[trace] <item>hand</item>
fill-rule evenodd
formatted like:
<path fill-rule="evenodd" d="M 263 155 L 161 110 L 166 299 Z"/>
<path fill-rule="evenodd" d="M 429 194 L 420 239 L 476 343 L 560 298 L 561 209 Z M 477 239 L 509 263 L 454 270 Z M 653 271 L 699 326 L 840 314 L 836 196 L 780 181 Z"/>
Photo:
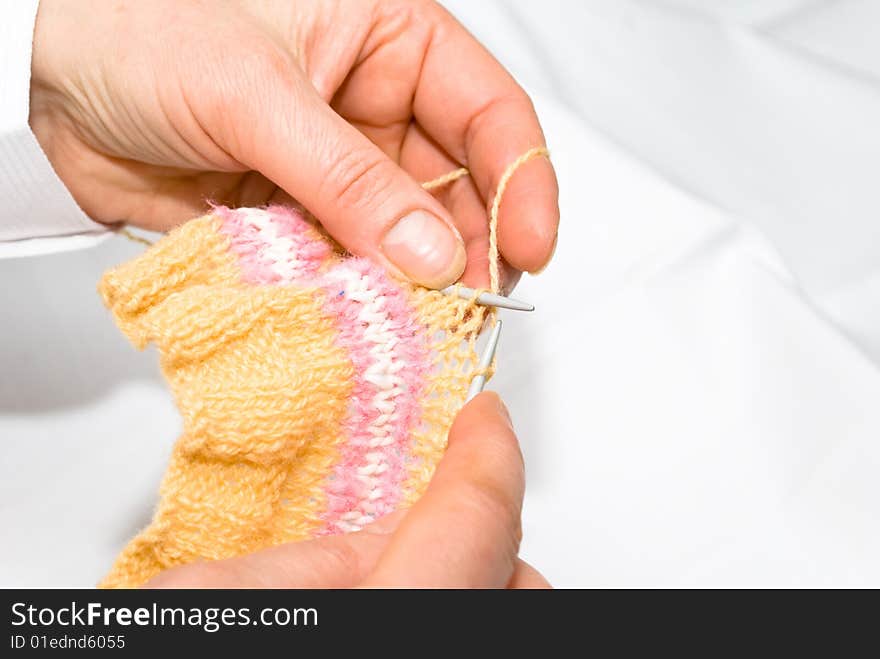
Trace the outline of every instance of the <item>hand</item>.
<path fill-rule="evenodd" d="M 30 124 L 54 167 L 86 214 L 103 223 L 126 221 L 147 229 L 165 230 L 205 211 L 205 199 L 236 206 L 298 200 L 349 252 L 370 257 L 424 285 L 442 288 L 460 277 L 473 287 L 487 284 L 487 208 L 505 166 L 529 148 L 543 144 L 542 132 L 529 98 L 504 69 L 450 15 L 433 2 L 398 0 L 330 0 L 207 2 L 192 0 L 41 0 L 35 29 Z M 539 271 L 551 257 L 558 224 L 557 187 L 553 168 L 544 158 L 525 164 L 506 191 L 498 240 L 510 284 L 521 270 Z M 473 174 L 434 197 L 417 184 L 462 166 L 468 166 Z"/>
<path fill-rule="evenodd" d="M 517 557 L 521 533 L 520 519 L 524 487 L 522 456 L 505 407 L 495 393 L 483 393 L 463 408 L 450 430 L 448 449 L 423 497 L 410 510 L 396 512 L 355 533 L 278 546 L 251 555 L 220 561 L 191 564 L 166 571 L 149 582 L 148 587 L 234 587 L 333 588 L 355 587 L 544 588 L 550 586 L 538 572 Z"/>

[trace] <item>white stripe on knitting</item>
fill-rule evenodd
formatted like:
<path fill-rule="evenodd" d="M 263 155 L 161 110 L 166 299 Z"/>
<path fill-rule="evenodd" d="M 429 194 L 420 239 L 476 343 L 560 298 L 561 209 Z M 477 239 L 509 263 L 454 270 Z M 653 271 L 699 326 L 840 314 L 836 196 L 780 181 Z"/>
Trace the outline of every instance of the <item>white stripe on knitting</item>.
<path fill-rule="evenodd" d="M 357 320 L 365 325 L 364 336 L 369 345 L 369 351 L 375 362 L 361 375 L 377 389 L 371 404 L 379 413 L 367 429 L 373 438 L 368 444 L 372 450 L 365 454 L 364 461 L 357 469 L 358 478 L 365 484 L 367 493 L 366 499 L 359 502 L 357 508 L 342 515 L 338 527 L 346 531 L 357 530 L 373 521 L 376 509 L 372 501 L 383 496 L 378 476 L 388 469 L 383 448 L 393 443 L 394 426 L 399 420 L 395 402 L 397 398 L 405 393 L 405 382 L 399 373 L 406 366 L 397 356 L 395 349 L 399 340 L 391 329 L 391 320 L 385 307 L 385 297 L 371 288 L 368 277 L 341 264 L 327 272 L 327 279 L 340 286 L 346 298 L 360 303 Z"/>
<path fill-rule="evenodd" d="M 279 235 L 277 222 L 268 211 L 258 208 L 243 208 L 236 210 L 249 225 L 256 229 L 260 240 L 263 244 L 261 251 L 262 255 L 269 261 L 271 270 L 280 276 L 284 282 L 289 282 L 308 273 L 305 262 L 297 258 L 300 247 L 291 237 Z"/>

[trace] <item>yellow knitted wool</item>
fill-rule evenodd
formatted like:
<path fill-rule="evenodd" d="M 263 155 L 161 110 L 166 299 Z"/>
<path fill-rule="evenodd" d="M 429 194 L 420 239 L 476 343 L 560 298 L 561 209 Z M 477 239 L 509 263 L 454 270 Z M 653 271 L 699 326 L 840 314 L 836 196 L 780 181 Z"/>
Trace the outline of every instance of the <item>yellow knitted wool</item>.
<path fill-rule="evenodd" d="M 252 552 L 275 544 L 312 537 L 321 525 L 327 475 L 338 459 L 337 445 L 345 439 L 343 428 L 353 385 L 354 368 L 346 351 L 337 344 L 338 333 L 331 313 L 324 306 L 326 294 L 313 286 L 257 286 L 246 283 L 216 216 L 205 216 L 176 229 L 140 257 L 105 274 L 99 290 L 121 329 L 138 348 L 152 342 L 159 348 L 162 368 L 183 417 L 183 433 L 175 447 L 160 492 L 161 500 L 152 523 L 126 547 L 101 585 L 106 588 L 139 586 L 164 569 L 202 559 L 219 559 Z M 436 337 L 429 353 L 428 385 L 420 398 L 421 420 L 412 430 L 410 471 L 401 500 L 412 500 L 423 490 L 444 447 L 447 430 L 464 396 L 476 362 L 474 342 L 487 312 L 471 302 L 397 282 L 418 314 L 425 336 Z M 324 271 L 345 258 L 336 252 L 323 264 Z"/>
<path fill-rule="evenodd" d="M 285 542 L 355 530 L 398 506 L 410 504 L 423 492 L 445 448 L 447 433 L 477 370 L 476 338 L 492 311 L 454 296 L 393 280 L 377 265 L 347 256 L 297 211 L 278 208 L 218 210 L 180 226 L 131 262 L 107 272 L 98 289 L 120 328 L 138 349 L 153 342 L 183 420 L 183 432 L 173 450 L 153 520 L 120 554 L 101 587 L 138 587 L 163 570 L 190 562 L 233 557 Z M 541 147 L 525 153 L 503 176 L 490 215 L 490 256 L 497 261 L 497 217 L 504 188 L 518 165 L 547 151 Z M 468 172 L 462 169 L 425 186 L 445 185 Z M 498 287 L 498 263 L 489 263 L 493 291 Z"/>

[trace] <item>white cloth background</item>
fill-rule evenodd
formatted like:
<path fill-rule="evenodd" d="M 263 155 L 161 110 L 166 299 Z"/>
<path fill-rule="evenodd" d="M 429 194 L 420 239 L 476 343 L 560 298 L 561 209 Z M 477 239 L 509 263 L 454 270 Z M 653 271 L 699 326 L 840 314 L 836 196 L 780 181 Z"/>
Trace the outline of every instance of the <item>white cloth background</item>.
<path fill-rule="evenodd" d="M 556 261 L 543 276 L 525 279 L 517 293 L 539 306 L 533 315 L 507 315 L 496 386 L 507 398 L 522 438 L 528 473 L 523 554 L 559 586 L 667 586 L 880 585 L 880 197 L 876 180 L 880 165 L 880 45 L 873 36 L 880 21 L 880 3 L 863 0 L 828 2 L 765 0 L 470 2 L 446 2 L 534 93 L 561 181 L 563 222 Z M 135 353 L 116 330 L 93 290 L 102 270 L 137 253 L 139 246 L 113 239 L 93 249 L 34 259 L 0 260 L 2 326 L 0 350 L 0 528 L 0 585 L 93 584 L 120 547 L 150 517 L 157 483 L 180 422 L 155 366 L 155 353 Z"/>

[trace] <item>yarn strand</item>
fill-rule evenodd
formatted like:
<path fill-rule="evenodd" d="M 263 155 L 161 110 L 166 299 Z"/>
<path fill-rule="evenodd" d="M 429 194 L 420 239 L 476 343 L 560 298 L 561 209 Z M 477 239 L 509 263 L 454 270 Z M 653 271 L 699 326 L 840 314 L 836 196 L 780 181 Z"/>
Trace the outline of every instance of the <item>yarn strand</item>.
<path fill-rule="evenodd" d="M 508 184 L 518 168 L 527 162 L 537 157 L 546 157 L 549 153 L 546 147 L 534 147 L 521 155 L 508 166 L 499 181 L 490 211 L 489 222 L 489 260 L 490 286 L 493 293 L 498 293 L 500 285 L 498 240 L 497 240 L 500 206 Z"/>
<path fill-rule="evenodd" d="M 422 183 L 422 187 L 427 190 L 432 190 L 446 185 L 470 174 L 469 170 L 464 167 L 452 171 L 435 179 Z"/>
<path fill-rule="evenodd" d="M 126 228 L 123 227 L 116 230 L 118 233 L 127 239 L 133 242 L 144 245 L 148 247 L 152 246 L 154 243 L 147 239 L 138 235 Z"/>
<path fill-rule="evenodd" d="M 538 157 L 549 157 L 549 151 L 545 146 L 532 147 L 507 166 L 500 179 L 489 210 L 489 251 L 488 255 L 490 284 L 490 291 L 497 294 L 500 289 L 500 268 L 498 242 L 497 236 L 500 208 L 505 191 L 511 179 L 517 170 L 528 161 Z M 441 187 L 470 174 L 468 168 L 460 168 L 422 184 L 423 189 L 432 190 Z"/>

